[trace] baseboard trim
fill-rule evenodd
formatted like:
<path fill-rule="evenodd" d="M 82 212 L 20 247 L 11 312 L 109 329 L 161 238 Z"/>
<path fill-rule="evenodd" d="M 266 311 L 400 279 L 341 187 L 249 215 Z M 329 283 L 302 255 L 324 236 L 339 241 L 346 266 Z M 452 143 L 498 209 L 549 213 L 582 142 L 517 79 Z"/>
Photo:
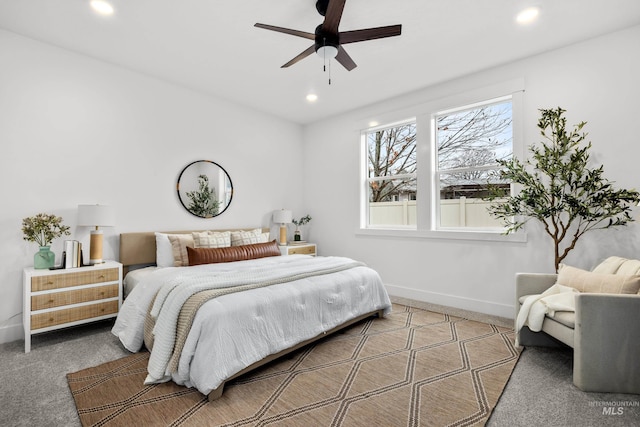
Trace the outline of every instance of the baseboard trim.
<path fill-rule="evenodd" d="M 0 344 L 7 343 L 20 340 L 24 340 L 24 333 L 22 324 L 14 324 L 0 327 Z"/>
<path fill-rule="evenodd" d="M 392 301 L 401 304 L 410 305 L 419 308 L 457 316 L 507 327 L 513 327 L 514 320 L 514 308 L 511 306 L 449 295 L 430 292 L 386 284 L 385 286 L 389 294 Z"/>

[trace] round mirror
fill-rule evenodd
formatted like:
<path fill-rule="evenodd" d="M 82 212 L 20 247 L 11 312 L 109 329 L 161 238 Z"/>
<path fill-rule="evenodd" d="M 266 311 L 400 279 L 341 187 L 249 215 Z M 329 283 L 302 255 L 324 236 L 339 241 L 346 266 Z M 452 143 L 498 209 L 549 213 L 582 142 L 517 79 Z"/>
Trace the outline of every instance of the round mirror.
<path fill-rule="evenodd" d="M 177 188 L 177 192 L 181 203 L 187 211 L 196 216 L 203 218 L 212 218 L 224 212 L 230 204 L 233 194 L 233 189 L 231 180 L 225 169 L 213 161 L 205 160 L 199 160 L 191 163 L 184 168 L 178 177 Z"/>

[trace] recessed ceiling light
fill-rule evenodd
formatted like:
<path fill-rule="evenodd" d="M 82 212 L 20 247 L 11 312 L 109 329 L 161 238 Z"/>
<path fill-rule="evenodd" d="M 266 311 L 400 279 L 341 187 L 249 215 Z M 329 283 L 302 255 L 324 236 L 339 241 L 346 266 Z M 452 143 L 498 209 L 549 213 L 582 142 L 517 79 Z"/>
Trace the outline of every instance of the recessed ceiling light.
<path fill-rule="evenodd" d="M 316 94 L 312 93 L 311 93 L 306 96 L 306 100 L 309 102 L 313 102 L 317 101 L 318 97 Z"/>
<path fill-rule="evenodd" d="M 528 24 L 534 21 L 538 16 L 540 11 L 539 8 L 535 7 L 530 7 L 520 12 L 516 17 L 516 21 L 521 24 Z"/>
<path fill-rule="evenodd" d="M 379 122 L 375 121 L 370 121 L 369 123 L 369 127 L 375 127 L 379 125 Z"/>
<path fill-rule="evenodd" d="M 103 15 L 111 15 L 114 13 L 114 9 L 112 5 L 106 1 L 102 0 L 92 0 L 90 3 L 91 7 L 98 13 L 102 14 Z"/>

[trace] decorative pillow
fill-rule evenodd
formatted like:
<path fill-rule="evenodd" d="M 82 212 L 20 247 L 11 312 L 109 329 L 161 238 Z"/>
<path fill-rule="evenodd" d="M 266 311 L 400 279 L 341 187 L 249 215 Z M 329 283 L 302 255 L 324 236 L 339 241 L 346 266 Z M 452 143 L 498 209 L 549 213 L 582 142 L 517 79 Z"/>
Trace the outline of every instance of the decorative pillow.
<path fill-rule="evenodd" d="M 207 232 L 193 232 L 192 235 L 194 242 L 195 248 L 210 248 L 227 247 L 231 246 L 230 233 L 229 231 L 223 232 L 205 231 Z"/>
<path fill-rule="evenodd" d="M 558 273 L 557 283 L 561 285 L 572 287 L 581 292 L 592 293 L 636 294 L 640 289 L 640 276 L 636 275 L 612 274 L 608 274 L 592 272 L 561 264 Z"/>
<path fill-rule="evenodd" d="M 592 271 L 596 273 L 620 274 L 627 275 L 636 275 L 640 274 L 640 260 L 631 260 L 615 256 L 611 256 L 595 267 Z"/>
<path fill-rule="evenodd" d="M 606 259 L 599 264 L 594 268 L 593 268 L 592 272 L 597 273 L 611 274 L 615 274 L 618 270 L 621 265 L 626 261 L 626 259 L 618 257 L 613 256 Z"/>
<path fill-rule="evenodd" d="M 155 233 L 156 241 L 156 265 L 159 267 L 170 267 L 174 266 L 174 260 L 172 247 L 167 234 L 157 232 Z"/>
<path fill-rule="evenodd" d="M 266 238 L 264 237 L 261 229 L 259 228 L 253 230 L 247 231 L 231 231 L 231 246 L 238 246 L 258 243 L 267 242 L 268 237 Z"/>
<path fill-rule="evenodd" d="M 168 235 L 169 241 L 171 242 L 174 261 L 173 266 L 180 267 L 189 265 L 188 254 L 186 248 L 188 246 L 194 247 L 194 240 L 191 234 L 177 234 L 173 235 Z"/>
<path fill-rule="evenodd" d="M 271 242 L 219 248 L 198 248 L 186 247 L 188 254 L 188 260 L 190 266 L 196 265 L 247 260 L 281 255 L 279 247 L 275 240 Z"/>

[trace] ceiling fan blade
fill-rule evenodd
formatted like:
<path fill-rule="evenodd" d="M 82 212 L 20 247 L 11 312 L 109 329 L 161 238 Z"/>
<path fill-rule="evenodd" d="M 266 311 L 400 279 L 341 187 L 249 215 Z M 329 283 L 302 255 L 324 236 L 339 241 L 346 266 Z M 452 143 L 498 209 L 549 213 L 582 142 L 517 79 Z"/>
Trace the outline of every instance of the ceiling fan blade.
<path fill-rule="evenodd" d="M 339 33 L 338 32 L 338 28 L 342 15 L 346 0 L 330 0 L 327 9 L 324 21 L 322 25 L 322 30 L 335 34 Z"/>
<path fill-rule="evenodd" d="M 341 44 L 345 44 L 370 40 L 383 38 L 397 36 L 401 35 L 401 29 L 402 25 L 392 25 L 388 26 L 380 27 L 358 30 L 342 32 L 339 33 Z"/>
<path fill-rule="evenodd" d="M 310 55 L 315 52 L 315 45 L 312 45 L 304 51 L 291 60 L 285 64 L 280 67 L 282 68 L 286 68 L 296 63 Z"/>
<path fill-rule="evenodd" d="M 315 40 L 315 34 L 286 28 L 269 25 L 265 24 L 257 23 L 253 26 L 260 28 L 287 34 L 296 36 L 312 40 Z"/>
<path fill-rule="evenodd" d="M 351 57 L 350 57 L 342 46 L 340 46 L 338 50 L 338 52 L 335 58 L 335 59 L 349 71 L 357 67 L 357 66 Z"/>

